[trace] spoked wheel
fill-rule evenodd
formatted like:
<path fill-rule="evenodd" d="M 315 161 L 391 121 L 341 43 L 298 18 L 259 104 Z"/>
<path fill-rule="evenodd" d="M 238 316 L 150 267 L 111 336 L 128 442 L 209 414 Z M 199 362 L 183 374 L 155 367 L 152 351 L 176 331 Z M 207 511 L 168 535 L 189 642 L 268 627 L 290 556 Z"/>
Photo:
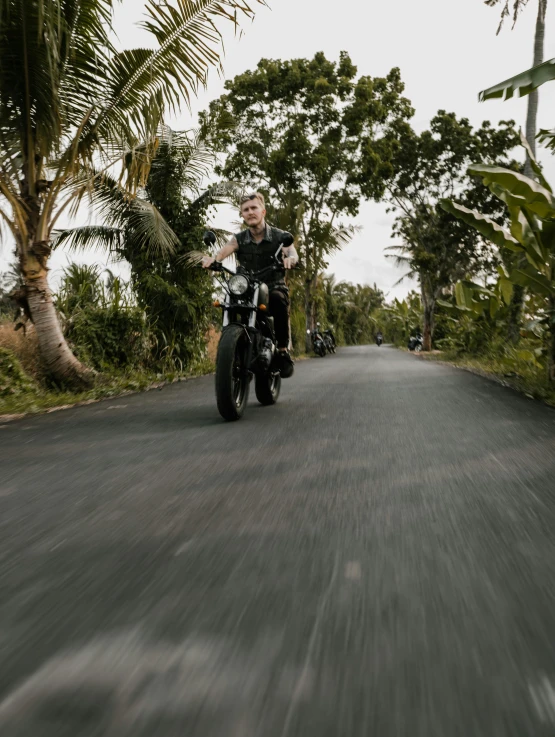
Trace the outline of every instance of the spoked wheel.
<path fill-rule="evenodd" d="M 247 403 L 250 383 L 250 379 L 246 365 L 248 350 L 248 342 L 244 330 L 238 326 L 231 326 L 223 332 L 218 348 L 216 364 L 216 394 L 218 410 L 223 418 L 228 421 L 235 421 L 241 418 Z"/>
<path fill-rule="evenodd" d="M 256 375 L 255 380 L 255 391 L 257 399 L 261 404 L 267 406 L 275 404 L 277 401 L 280 393 L 281 385 L 281 375 L 278 373 L 266 373 L 262 374 Z"/>

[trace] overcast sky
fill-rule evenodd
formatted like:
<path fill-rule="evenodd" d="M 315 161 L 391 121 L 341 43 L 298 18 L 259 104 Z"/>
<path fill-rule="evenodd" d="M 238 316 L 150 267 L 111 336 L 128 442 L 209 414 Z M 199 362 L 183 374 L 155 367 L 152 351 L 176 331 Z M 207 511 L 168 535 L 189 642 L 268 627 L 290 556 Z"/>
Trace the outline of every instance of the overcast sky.
<path fill-rule="evenodd" d="M 260 7 L 253 22 L 245 25 L 243 38 L 235 39 L 232 32 L 226 34 L 224 68 L 227 79 L 253 68 L 262 57 L 281 58 L 309 57 L 322 50 L 329 59 L 338 59 L 340 50 L 348 50 L 361 75 L 383 76 L 394 66 L 399 66 L 406 86 L 405 94 L 411 101 L 416 112 L 412 124 L 421 131 L 440 108 L 469 118 L 472 124 L 479 125 L 485 118 L 495 122 L 511 118 L 524 127 L 527 98 L 478 104 L 477 97 L 479 90 L 531 67 L 536 7 L 537 3 L 532 0 L 513 31 L 509 23 L 496 38 L 499 10 L 485 6 L 483 0 L 343 0 L 269 0 L 270 8 Z M 383 249 L 391 243 L 391 218 L 380 203 L 364 203 L 356 222 L 362 229 L 350 245 L 331 260 L 330 269 L 338 278 L 361 283 L 375 283 L 391 296 L 403 296 L 411 285 L 393 286 L 401 274 L 384 256 Z M 139 0 L 123 0 L 117 11 L 115 25 L 122 47 L 145 45 L 147 37 L 135 25 L 141 16 L 144 3 Z M 177 130 L 196 126 L 199 111 L 206 108 L 210 100 L 222 94 L 224 81 L 214 71 L 209 78 L 208 88 L 195 100 L 191 111 L 184 109 L 179 117 L 166 121 Z M 544 85 L 540 92 L 539 127 L 555 127 L 555 83 Z M 547 18 L 546 59 L 554 57 L 555 8 L 549 8 Z M 547 165 L 547 172 L 555 180 L 555 158 L 541 150 L 538 157 Z M 55 253 L 51 264 L 55 277 L 67 260 L 67 254 Z M 230 228 L 235 215 L 221 213 L 218 226 Z M 78 259 L 89 262 L 101 259 L 88 254 Z M 7 243 L 1 256 L 10 256 Z"/>

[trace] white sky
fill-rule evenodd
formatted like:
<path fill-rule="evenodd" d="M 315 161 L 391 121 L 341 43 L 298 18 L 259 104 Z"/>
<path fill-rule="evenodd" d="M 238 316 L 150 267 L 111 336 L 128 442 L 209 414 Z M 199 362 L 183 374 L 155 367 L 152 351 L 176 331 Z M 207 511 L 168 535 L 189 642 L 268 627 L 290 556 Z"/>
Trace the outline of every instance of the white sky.
<path fill-rule="evenodd" d="M 474 126 L 489 118 L 493 123 L 511 118 L 524 127 L 527 98 L 478 104 L 478 91 L 531 67 L 535 18 L 537 2 L 531 1 L 512 32 L 509 23 L 496 38 L 499 10 L 485 6 L 482 0 L 341 0 L 269 0 L 272 9 L 260 7 L 253 23 L 246 24 L 242 38 L 234 39 L 232 31 L 226 35 L 224 67 L 227 79 L 254 67 L 261 58 L 308 58 L 322 50 L 329 59 L 337 60 L 341 50 L 348 50 L 361 75 L 383 76 L 394 66 L 400 67 L 406 94 L 416 111 L 412 124 L 418 130 L 424 129 L 437 111 L 443 109 L 469 118 Z M 350 245 L 332 259 L 330 269 L 338 278 L 361 283 L 375 283 L 391 297 L 404 295 L 412 285 L 393 286 L 402 273 L 384 256 L 383 249 L 394 242 L 390 237 L 392 218 L 381 204 L 364 203 L 356 222 L 363 228 Z M 117 12 L 115 25 L 122 47 L 144 46 L 148 38 L 135 24 L 142 17 L 143 0 L 123 0 Z M 178 118 L 166 121 L 176 130 L 195 127 L 199 111 L 206 108 L 210 100 L 222 94 L 224 81 L 215 71 L 210 76 L 208 87 L 194 102 L 191 112 L 185 109 Z M 555 127 L 555 82 L 541 87 L 539 125 L 544 128 Z M 546 59 L 555 56 L 552 30 L 555 26 L 555 8 L 550 8 L 547 16 Z M 555 180 L 555 158 L 545 151 L 539 151 L 539 158 L 546 166 L 548 176 Z M 68 260 L 68 255 L 57 251 L 51 262 L 54 280 Z M 222 212 L 217 225 L 231 229 L 235 213 Z M 71 259 L 92 262 L 102 260 L 99 254 L 85 254 Z M 10 248 L 6 242 L 0 256 L 9 257 Z"/>

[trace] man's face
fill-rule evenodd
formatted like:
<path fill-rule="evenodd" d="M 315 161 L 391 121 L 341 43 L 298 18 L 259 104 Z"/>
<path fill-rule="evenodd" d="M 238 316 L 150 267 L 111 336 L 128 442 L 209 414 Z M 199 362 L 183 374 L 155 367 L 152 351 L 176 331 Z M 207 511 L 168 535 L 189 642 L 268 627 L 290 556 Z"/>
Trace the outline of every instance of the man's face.
<path fill-rule="evenodd" d="M 241 214 L 247 225 L 251 228 L 259 227 L 263 222 L 266 214 L 266 210 L 262 206 L 259 200 L 253 199 L 243 203 L 241 207 Z"/>

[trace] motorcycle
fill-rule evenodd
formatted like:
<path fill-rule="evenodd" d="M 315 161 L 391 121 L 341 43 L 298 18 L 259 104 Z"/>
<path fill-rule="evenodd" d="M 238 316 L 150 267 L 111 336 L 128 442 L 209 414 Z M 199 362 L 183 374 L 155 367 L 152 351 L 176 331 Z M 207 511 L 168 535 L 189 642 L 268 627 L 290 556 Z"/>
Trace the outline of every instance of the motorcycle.
<path fill-rule="evenodd" d="M 412 352 L 421 352 L 423 345 L 423 339 L 422 334 L 418 333 L 414 336 L 410 336 L 408 343 L 408 349 Z"/>
<path fill-rule="evenodd" d="M 317 329 L 313 331 L 307 330 L 307 335 L 309 335 L 311 339 L 312 343 L 312 347 L 315 354 L 323 358 L 326 354 L 326 348 L 323 337 L 319 330 Z"/>
<path fill-rule="evenodd" d="M 269 288 L 265 282 L 274 270 L 282 269 L 281 254 L 282 248 L 293 244 L 293 237 L 288 234 L 276 252 L 274 264 L 257 272 L 253 272 L 242 269 L 240 273 L 232 271 L 219 262 L 214 262 L 209 268 L 213 271 L 225 274 L 224 285 L 226 296 L 223 304 L 216 300 L 215 305 L 221 307 L 223 312 L 223 328 L 217 352 L 215 385 L 218 411 L 225 421 L 236 421 L 242 417 L 247 404 L 251 381 L 254 376 L 256 398 L 263 405 L 272 405 L 277 402 L 281 387 L 281 373 L 276 361 L 277 349 L 273 318 L 267 314 L 269 302 Z M 206 246 L 212 246 L 217 239 L 212 231 L 206 231 L 203 239 Z"/>
<path fill-rule="evenodd" d="M 323 339 L 325 347 L 327 352 L 331 354 L 336 354 L 336 343 L 332 332 L 330 329 L 326 329 L 323 333 Z"/>
<path fill-rule="evenodd" d="M 375 339 L 377 346 L 380 347 L 383 343 L 383 336 L 380 334 L 378 334 Z"/>

